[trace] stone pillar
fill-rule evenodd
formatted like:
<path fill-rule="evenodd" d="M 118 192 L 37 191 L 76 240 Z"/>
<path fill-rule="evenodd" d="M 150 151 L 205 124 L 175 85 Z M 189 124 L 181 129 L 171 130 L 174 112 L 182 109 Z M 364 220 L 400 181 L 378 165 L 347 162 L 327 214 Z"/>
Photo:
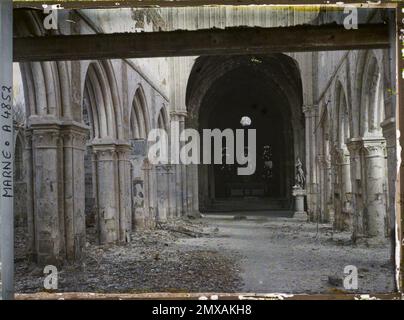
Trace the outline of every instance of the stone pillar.
<path fill-rule="evenodd" d="M 146 219 L 145 196 L 145 177 L 148 172 L 144 168 L 144 160 L 136 159 L 132 161 L 132 174 L 131 178 L 132 188 L 132 225 L 136 230 L 143 229 L 147 227 Z"/>
<path fill-rule="evenodd" d="M 95 179 L 94 184 L 95 188 L 96 210 L 96 223 L 98 234 L 98 240 L 100 244 L 111 243 L 117 242 L 119 238 L 120 222 L 118 196 L 119 196 L 118 181 L 117 156 L 114 144 L 100 141 L 92 143 L 93 156 L 95 164 Z"/>
<path fill-rule="evenodd" d="M 62 161 L 62 142 L 60 138 L 59 125 L 55 123 L 41 124 L 30 125 L 28 130 L 32 139 L 32 158 L 33 162 L 32 169 L 33 232 L 34 260 L 40 265 L 53 264 L 58 265 L 62 264 L 66 257 L 65 242 L 64 236 L 65 232 L 64 218 L 62 210 L 63 186 L 61 177 L 63 170 L 61 165 Z"/>
<path fill-rule="evenodd" d="M 391 255 L 393 262 L 395 257 L 395 226 L 396 222 L 395 209 L 395 194 L 396 190 L 397 168 L 397 144 L 396 123 L 394 118 L 388 118 L 380 124 L 383 130 L 383 135 L 386 140 L 387 166 L 388 171 L 387 188 L 386 192 L 387 194 L 386 198 L 387 206 L 387 233 L 390 237 L 391 243 Z"/>
<path fill-rule="evenodd" d="M 100 243 L 105 243 L 124 242 L 129 241 L 129 236 L 131 229 L 132 221 L 130 168 L 129 154 L 130 145 L 114 141 L 98 140 L 92 143 L 95 165 L 95 177 L 96 209 L 97 213 L 96 218 L 96 225 L 98 229 Z"/>
<path fill-rule="evenodd" d="M 352 219 L 352 239 L 354 242 L 360 237 L 364 236 L 363 223 L 363 200 L 364 202 L 362 189 L 363 185 L 362 177 L 361 152 L 362 142 L 360 138 L 352 138 L 347 144 L 350 156 L 350 168 L 352 195 L 352 208 L 354 213 Z"/>
<path fill-rule="evenodd" d="M 169 219 L 172 219 L 176 217 L 176 194 L 174 186 L 175 186 L 175 178 L 176 180 L 175 172 L 175 168 L 173 165 L 169 164 L 170 165 L 166 165 L 166 169 L 165 171 L 167 179 L 168 199 L 168 215 Z"/>
<path fill-rule="evenodd" d="M 66 261 L 72 262 L 79 261 L 82 256 L 82 249 L 85 243 L 84 164 L 85 143 L 87 127 L 77 123 L 63 123 L 57 120 L 45 122 L 34 116 L 28 119 L 27 140 L 27 148 L 24 156 L 29 166 L 27 172 L 27 198 L 28 202 L 27 209 L 28 224 L 29 256 L 40 265 L 52 264 L 59 265 Z"/>
<path fill-rule="evenodd" d="M 295 218 L 302 219 L 307 222 L 307 214 L 304 207 L 304 202 L 306 194 L 306 191 L 299 186 L 294 186 L 293 189 L 292 194 L 295 200 L 294 217 Z"/>
<path fill-rule="evenodd" d="M 157 192 L 156 185 L 154 182 L 156 178 L 156 174 L 155 169 L 150 163 L 147 158 L 146 160 L 145 158 L 142 169 L 144 173 L 144 210 L 143 225 L 148 228 L 154 228 L 157 216 Z"/>
<path fill-rule="evenodd" d="M 335 215 L 334 220 L 334 228 L 341 231 L 349 228 L 351 224 L 351 218 L 349 213 L 351 205 L 351 194 L 352 190 L 351 185 L 350 160 L 349 153 L 346 147 L 343 146 L 336 150 L 336 164 L 337 168 L 338 183 L 336 187 L 335 193 L 338 193 L 338 198 L 334 198 Z"/>
<path fill-rule="evenodd" d="M 363 145 L 365 162 L 366 194 L 366 199 L 365 206 L 366 210 L 365 221 L 365 231 L 367 236 L 383 240 L 385 239 L 385 229 L 386 207 L 384 186 L 386 182 L 385 159 L 385 139 L 379 139 L 365 140 Z"/>
<path fill-rule="evenodd" d="M 187 207 L 187 185 L 186 166 L 182 164 L 175 164 L 176 178 L 176 185 L 175 183 L 176 191 L 176 205 L 177 211 L 176 216 L 181 217 L 185 215 Z M 187 115 L 186 111 L 176 111 L 170 113 L 171 121 L 178 122 L 179 124 L 179 128 L 178 137 L 172 136 L 171 139 L 171 144 L 176 143 L 179 149 L 175 151 L 178 152 L 178 160 L 179 158 L 181 148 L 186 144 L 183 142 L 179 142 L 173 141 L 173 139 L 179 139 L 181 133 L 185 128 L 185 119 Z"/>
<path fill-rule="evenodd" d="M 341 222 L 342 222 L 341 229 L 348 229 L 352 227 L 352 218 L 351 214 L 352 214 L 351 210 L 352 206 L 352 191 L 351 178 L 350 159 L 349 152 L 345 146 L 341 153 L 340 163 L 341 181 L 341 190 L 342 200 L 341 198 L 342 203 Z"/>
<path fill-rule="evenodd" d="M 157 200 L 158 216 L 157 214 L 158 221 L 166 221 L 169 217 L 169 173 L 168 175 L 169 168 L 165 165 L 156 165 L 157 191 Z"/>
<path fill-rule="evenodd" d="M 317 192 L 317 178 L 315 165 L 316 159 L 316 152 L 317 154 L 315 139 L 314 128 L 316 128 L 317 122 L 317 105 L 307 105 L 303 107 L 303 111 L 305 115 L 305 139 L 306 143 L 305 148 L 305 157 L 306 179 L 306 184 L 305 188 L 307 193 L 307 199 L 308 213 L 310 218 L 313 219 L 318 213 Z M 295 153 L 295 158 L 297 156 Z"/>
<path fill-rule="evenodd" d="M 195 217 L 200 217 L 199 206 L 199 194 L 198 173 L 198 165 L 194 164 L 193 164 L 189 166 L 189 172 L 191 173 L 189 179 L 190 185 L 189 183 L 189 188 L 191 188 L 191 192 L 192 194 L 191 199 L 190 214 Z"/>
<path fill-rule="evenodd" d="M 116 145 L 118 165 L 119 189 L 119 193 L 118 197 L 119 205 L 120 218 L 119 219 L 120 223 L 119 240 L 121 242 L 130 242 L 130 233 L 132 229 L 132 212 L 131 189 L 131 166 L 129 158 L 130 152 L 130 144 L 122 144 Z"/>
<path fill-rule="evenodd" d="M 309 215 L 309 219 L 312 221 L 318 221 L 316 220 L 324 214 L 322 214 L 326 209 L 326 203 L 327 195 L 325 174 L 324 165 L 325 164 L 324 159 L 324 155 L 320 154 L 317 155 L 317 160 L 319 171 L 318 179 L 319 187 L 319 189 L 323 192 L 318 192 L 317 195 L 318 202 L 317 205 L 318 207 L 318 211 L 314 213 L 314 212 Z"/>
<path fill-rule="evenodd" d="M 319 207 L 319 212 L 315 215 L 310 217 L 313 221 L 317 221 L 317 219 L 322 222 L 327 222 L 334 217 L 333 207 L 331 201 L 331 192 L 332 188 L 331 173 L 331 162 L 328 154 L 326 155 L 318 155 L 317 157 L 319 164 L 321 173 L 319 190 L 320 196 L 321 201 Z M 329 152 L 328 149 L 324 152 Z"/>
<path fill-rule="evenodd" d="M 86 150 L 86 144 L 88 128 L 80 124 L 72 124 L 70 125 L 64 125 L 61 131 L 61 136 L 63 140 L 63 157 L 64 161 L 63 165 L 64 173 L 64 205 L 66 241 L 66 254 L 68 261 L 81 260 L 82 249 L 85 245 L 86 241 L 85 232 L 85 180 L 84 157 Z"/>

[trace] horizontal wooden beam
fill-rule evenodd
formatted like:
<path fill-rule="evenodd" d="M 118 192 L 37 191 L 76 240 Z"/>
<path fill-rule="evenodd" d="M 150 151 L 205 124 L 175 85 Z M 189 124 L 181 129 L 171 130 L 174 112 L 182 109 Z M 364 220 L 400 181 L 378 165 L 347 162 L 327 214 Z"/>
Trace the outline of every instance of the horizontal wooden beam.
<path fill-rule="evenodd" d="M 14 61 L 82 60 L 99 59 L 187 56 L 246 54 L 263 54 L 273 52 L 333 51 L 338 50 L 384 48 L 389 47 L 388 27 L 383 24 L 375 24 L 359 25 L 357 29 L 346 30 L 343 26 L 334 24 L 320 26 L 304 25 L 288 27 L 264 28 L 237 27 L 222 29 L 207 29 L 192 31 L 183 31 L 128 33 L 77 35 L 14 38 Z"/>
<path fill-rule="evenodd" d="M 13 0 L 14 7 L 19 8 L 40 8 L 44 5 L 58 4 L 67 9 L 100 8 L 136 7 L 181 7 L 204 6 L 231 5 L 239 6 L 246 5 L 319 5 L 331 6 L 354 5 L 358 7 L 374 7 L 378 8 L 395 7 L 400 0 L 386 0 L 378 1 L 356 0 L 275 0 L 121 0 L 123 1 L 115 0 L 42 0 Z"/>

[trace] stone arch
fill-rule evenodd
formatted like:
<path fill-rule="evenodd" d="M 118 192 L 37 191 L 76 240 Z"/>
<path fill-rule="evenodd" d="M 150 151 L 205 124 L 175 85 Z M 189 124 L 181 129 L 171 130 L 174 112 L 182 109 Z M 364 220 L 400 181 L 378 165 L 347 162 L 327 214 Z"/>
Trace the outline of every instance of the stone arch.
<path fill-rule="evenodd" d="M 358 136 L 381 135 L 380 123 L 384 120 L 384 101 L 382 69 L 379 62 L 379 58 L 376 54 L 374 50 L 369 50 L 359 54 L 357 65 L 356 76 L 357 101 L 358 101 L 357 107 L 354 111 L 356 116 L 351 117 L 353 121 L 358 121 L 357 126 L 357 132 Z"/>
<path fill-rule="evenodd" d="M 294 174 L 294 164 L 295 158 L 300 157 L 304 162 L 304 134 L 304 119 L 302 109 L 302 86 L 300 78 L 300 72 L 297 62 L 289 56 L 282 54 L 256 56 L 249 55 L 239 56 L 205 56 L 197 58 L 192 68 L 187 85 L 186 102 L 188 118 L 185 124 L 189 127 L 199 129 L 206 125 L 208 116 L 213 109 L 202 109 L 208 99 L 214 101 L 221 90 L 210 90 L 221 81 L 230 81 L 226 77 L 231 76 L 241 70 L 249 70 L 250 75 L 254 74 L 260 76 L 283 101 L 285 106 L 279 114 L 281 122 L 285 124 L 285 134 L 292 139 L 284 144 L 291 147 L 285 151 L 288 161 L 282 165 L 287 176 L 285 185 L 279 188 L 285 191 L 292 187 Z M 213 184 L 201 181 L 212 175 L 202 170 L 211 170 L 205 166 L 199 166 L 199 194 L 204 203 L 210 202 L 206 199 L 208 192 L 212 198 L 213 191 L 207 191 L 205 186 Z"/>
<path fill-rule="evenodd" d="M 385 144 L 385 140 L 382 134 L 381 123 L 384 119 L 384 115 L 383 70 L 380 63 L 381 59 L 379 51 L 369 50 L 360 53 L 357 60 L 356 79 L 355 86 L 357 103 L 353 104 L 355 113 L 352 117 L 353 124 L 356 128 L 356 134 L 349 143 L 352 164 L 351 174 L 353 201 L 355 205 L 353 239 L 362 236 L 374 237 L 382 241 L 386 233 L 387 189 L 387 166 Z"/>
<path fill-rule="evenodd" d="M 99 60 L 90 62 L 86 71 L 83 90 L 82 101 L 83 121 L 91 127 L 91 140 L 88 146 L 85 158 L 86 196 L 87 223 L 96 225 L 96 241 L 100 243 L 127 242 L 131 226 L 131 207 L 130 163 L 129 159 L 130 145 L 124 134 L 123 118 L 119 92 L 113 67 L 110 60 Z"/>
<path fill-rule="evenodd" d="M 341 81 L 337 80 L 335 88 L 335 110 L 336 110 L 334 119 L 339 119 L 334 123 L 337 125 L 336 142 L 341 146 L 345 145 L 350 137 L 350 130 L 351 132 L 350 123 L 350 117 L 347 96 L 346 91 Z"/>
<path fill-rule="evenodd" d="M 140 84 L 136 91 L 134 97 L 133 96 L 131 111 L 129 116 L 130 122 L 130 135 L 131 139 L 147 139 L 147 136 L 151 128 L 150 123 L 150 118 L 149 111 L 144 92 L 143 88 Z"/>
<path fill-rule="evenodd" d="M 121 107 L 114 73 L 109 61 L 94 61 L 88 67 L 85 79 L 83 95 L 83 108 L 86 108 L 89 116 L 89 121 L 92 126 L 92 139 L 98 139 L 108 138 L 113 139 L 122 139 L 123 135 L 122 126 L 119 125 L 122 121 Z"/>
<path fill-rule="evenodd" d="M 26 115 L 25 129 L 26 137 L 25 141 L 26 149 L 24 156 L 26 164 L 27 198 L 28 241 L 27 248 L 33 261 L 39 264 L 52 264 L 59 265 L 66 260 L 75 261 L 80 259 L 85 242 L 84 217 L 84 200 L 81 196 L 84 192 L 84 174 L 82 157 L 84 150 L 86 127 L 74 121 L 72 113 L 72 86 L 70 76 L 70 62 L 62 61 L 47 61 L 45 62 L 30 62 L 20 63 L 21 77 L 25 99 Z M 16 10 L 14 14 L 15 20 L 15 27 L 14 31 L 16 36 L 42 36 L 51 33 L 43 28 L 43 16 L 40 11 L 32 10 Z"/>
<path fill-rule="evenodd" d="M 351 194 L 352 190 L 351 181 L 350 155 L 347 147 L 347 143 L 350 138 L 350 130 L 349 111 L 347 103 L 347 98 L 346 91 L 342 84 L 342 82 L 338 79 L 335 86 L 334 96 L 335 100 L 334 104 L 335 114 L 334 112 L 333 122 L 337 128 L 334 145 L 332 163 L 334 175 L 334 182 L 333 186 L 334 190 L 333 194 L 334 206 L 334 227 L 338 230 L 343 230 L 348 229 L 351 225 L 351 217 L 350 215 L 352 203 Z"/>
<path fill-rule="evenodd" d="M 26 106 L 26 115 L 28 118 L 32 116 L 45 116 L 56 119 L 64 118 L 68 119 L 72 117 L 71 104 L 70 84 L 68 62 L 64 61 L 48 61 L 44 62 L 28 62 L 20 63 Z M 17 10 L 15 13 L 15 29 L 14 33 L 18 36 L 41 36 L 45 35 L 49 32 L 43 28 L 43 19 L 40 12 L 29 10 Z"/>
<path fill-rule="evenodd" d="M 157 128 L 163 129 L 167 131 L 165 132 L 168 132 L 169 126 L 169 118 L 166 106 L 163 103 L 163 105 L 160 109 L 157 119 Z"/>
<path fill-rule="evenodd" d="M 149 228 L 153 223 L 156 213 L 156 174 L 155 169 L 148 161 L 147 155 L 148 149 L 148 134 L 152 128 L 149 108 L 143 87 L 140 83 L 136 90 L 132 100 L 129 116 L 129 138 L 132 144 L 132 153 L 130 158 L 131 168 L 132 208 L 132 220 L 135 228 Z"/>

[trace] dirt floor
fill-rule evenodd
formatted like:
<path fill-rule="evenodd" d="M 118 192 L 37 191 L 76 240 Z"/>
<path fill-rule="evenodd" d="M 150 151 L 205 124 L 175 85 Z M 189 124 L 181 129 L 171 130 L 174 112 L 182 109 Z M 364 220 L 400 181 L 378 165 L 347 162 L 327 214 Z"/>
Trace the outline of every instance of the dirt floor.
<path fill-rule="evenodd" d="M 230 213 L 226 214 L 205 215 L 202 219 L 190 220 L 167 224 L 160 224 L 157 230 L 142 232 L 134 232 L 130 243 L 122 246 L 108 245 L 101 246 L 93 244 L 93 234 L 90 229 L 86 251 L 86 257 L 81 266 L 64 266 L 59 272 L 58 292 L 103 292 L 116 293 L 159 292 L 263 292 L 304 293 L 339 293 L 345 290 L 342 286 L 345 265 L 355 265 L 358 269 L 359 279 L 357 292 L 379 293 L 394 291 L 394 276 L 389 260 L 389 244 L 375 246 L 362 241 L 356 245 L 352 245 L 349 233 L 333 233 L 331 226 L 324 224 L 318 225 L 300 220 L 273 215 L 241 214 Z M 44 292 L 43 284 L 44 278 L 43 270 L 28 264 L 24 256 L 24 235 L 21 229 L 16 230 L 16 292 Z"/>

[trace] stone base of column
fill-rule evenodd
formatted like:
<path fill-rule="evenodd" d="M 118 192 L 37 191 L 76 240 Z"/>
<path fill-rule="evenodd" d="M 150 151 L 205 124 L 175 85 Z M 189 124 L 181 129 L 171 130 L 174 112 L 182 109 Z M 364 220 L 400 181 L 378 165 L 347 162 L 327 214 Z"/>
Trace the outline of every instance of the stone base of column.
<path fill-rule="evenodd" d="M 292 194 L 295 198 L 295 210 L 293 218 L 295 219 L 307 221 L 308 217 L 307 213 L 304 209 L 304 201 L 306 194 L 306 190 L 303 189 L 299 186 L 293 186 L 293 189 Z"/>
<path fill-rule="evenodd" d="M 153 219 L 148 218 L 144 217 L 138 217 L 134 219 L 134 223 L 133 227 L 136 231 L 143 230 L 150 230 L 155 228 L 156 226 L 156 221 Z"/>
<path fill-rule="evenodd" d="M 304 212 L 295 212 L 293 216 L 293 220 L 299 221 L 303 221 L 305 222 L 309 221 L 307 212 L 303 211 Z"/>
<path fill-rule="evenodd" d="M 192 219 L 198 219 L 202 217 L 201 213 L 199 211 L 193 210 L 195 211 L 190 212 L 189 211 L 186 215 L 187 218 Z"/>

